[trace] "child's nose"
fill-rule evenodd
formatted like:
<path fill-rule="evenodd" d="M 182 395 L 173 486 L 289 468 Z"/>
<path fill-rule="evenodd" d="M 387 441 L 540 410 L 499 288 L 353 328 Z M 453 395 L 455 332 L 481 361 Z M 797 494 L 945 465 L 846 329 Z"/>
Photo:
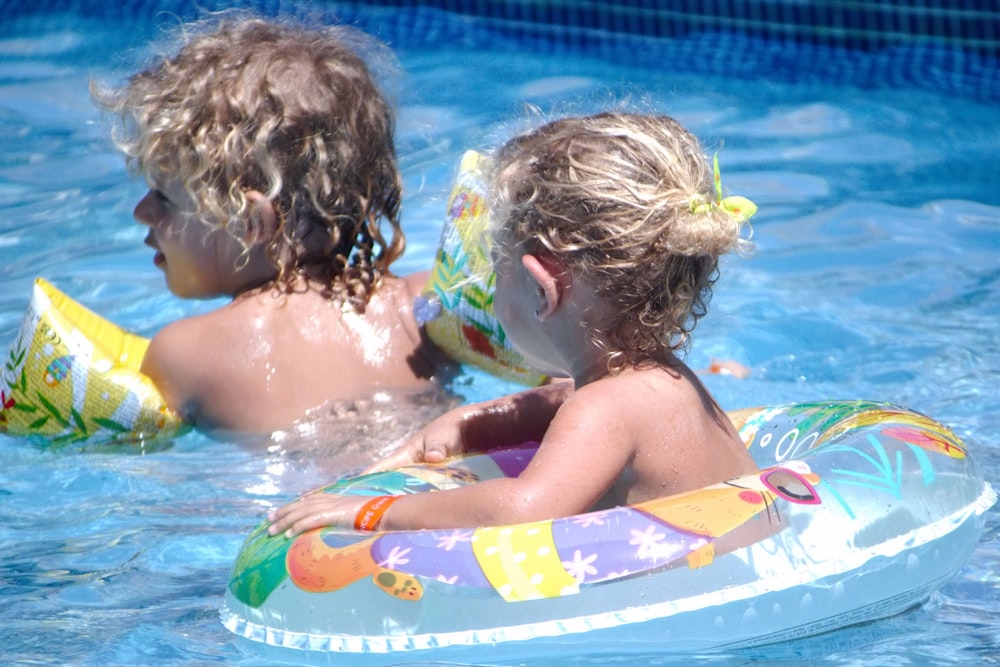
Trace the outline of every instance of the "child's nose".
<path fill-rule="evenodd" d="M 133 212 L 133 216 L 139 222 L 151 226 L 155 225 L 161 216 L 160 208 L 158 198 L 155 192 L 150 189 L 146 194 L 136 205 Z"/>

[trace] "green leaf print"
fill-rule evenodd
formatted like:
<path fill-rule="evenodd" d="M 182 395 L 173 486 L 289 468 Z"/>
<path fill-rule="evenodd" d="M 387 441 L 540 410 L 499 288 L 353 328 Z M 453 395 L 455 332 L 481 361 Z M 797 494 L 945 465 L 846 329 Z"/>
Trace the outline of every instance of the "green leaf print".
<path fill-rule="evenodd" d="M 91 422 L 101 428 L 119 433 L 125 433 L 130 432 L 130 428 L 120 423 L 110 419 L 101 417 L 92 417 Z"/>
<path fill-rule="evenodd" d="M 46 415 L 36 420 L 28 425 L 28 430 L 34 430 L 39 429 L 45 425 L 49 421 L 49 416 Z"/>
<path fill-rule="evenodd" d="M 50 414 L 53 417 L 64 426 L 68 427 L 70 424 L 68 420 L 64 418 L 57 407 L 40 392 L 36 392 L 39 402 Z"/>
<path fill-rule="evenodd" d="M 234 574 L 229 583 L 229 589 L 239 601 L 256 608 L 263 604 L 269 596 L 287 577 L 286 557 L 292 541 L 282 535 L 268 536 L 266 530 L 267 522 L 262 522 L 251 534 L 241 550 L 233 569 Z"/>
<path fill-rule="evenodd" d="M 82 416 L 76 409 L 71 407 L 71 416 L 75 424 L 78 431 L 82 433 L 84 437 L 88 434 L 88 430 Z"/>

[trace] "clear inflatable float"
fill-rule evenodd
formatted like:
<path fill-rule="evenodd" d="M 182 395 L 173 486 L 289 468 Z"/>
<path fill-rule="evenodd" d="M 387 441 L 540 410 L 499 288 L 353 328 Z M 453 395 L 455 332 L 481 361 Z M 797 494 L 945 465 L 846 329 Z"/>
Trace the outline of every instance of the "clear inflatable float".
<path fill-rule="evenodd" d="M 638 504 L 531 524 L 449 530 L 376 532 L 318 529 L 291 539 L 267 536 L 265 521 L 247 538 L 234 565 L 221 614 L 223 625 L 257 650 L 282 652 L 284 659 L 351 665 L 384 665 L 415 661 L 512 660 L 528 657 L 637 653 L 662 655 L 751 646 L 811 635 L 896 614 L 922 602 L 961 568 L 978 544 L 986 511 L 997 499 L 954 432 L 921 414 L 893 405 L 858 400 L 785 405 L 740 411 L 731 415 L 761 471 L 691 492 Z M 329 493 L 377 495 L 432 492 L 496 476 L 518 474 L 534 452 L 531 445 L 344 480 L 325 489 Z"/>

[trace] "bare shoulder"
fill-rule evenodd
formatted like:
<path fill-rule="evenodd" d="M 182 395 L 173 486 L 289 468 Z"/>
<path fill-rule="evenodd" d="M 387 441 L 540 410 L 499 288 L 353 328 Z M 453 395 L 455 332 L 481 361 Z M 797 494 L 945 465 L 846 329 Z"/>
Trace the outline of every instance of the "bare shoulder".
<path fill-rule="evenodd" d="M 624 386 L 617 378 L 605 378 L 578 388 L 568 395 L 559 409 L 557 416 L 566 417 L 588 421 L 604 420 L 609 415 L 613 415 L 619 412 L 621 404 L 627 404 L 627 399 L 619 393 Z"/>
<path fill-rule="evenodd" d="M 578 389 L 573 396 L 573 400 L 586 404 L 586 409 L 603 412 L 611 411 L 621 414 L 645 413 L 651 411 L 663 412 L 692 392 L 688 380 L 683 373 L 672 369 L 652 368 L 650 369 L 628 369 L 616 375 L 606 377 Z"/>
<path fill-rule="evenodd" d="M 226 338 L 218 328 L 213 325 L 214 318 L 206 314 L 174 321 L 162 328 L 152 339 L 142 362 L 142 372 L 152 379 L 168 404 L 187 418 L 191 417 L 191 407 L 198 404 L 200 395 L 206 390 L 206 378 L 218 377 Z"/>
<path fill-rule="evenodd" d="M 735 432 L 725 414 L 693 373 L 686 371 L 686 367 L 658 367 L 643 369 L 628 369 L 617 375 L 604 378 L 578 389 L 564 406 L 565 416 L 589 424 L 588 428 L 596 430 L 607 428 L 612 432 L 631 439 L 637 448 L 658 447 L 666 440 L 687 441 L 713 441 L 730 439 Z"/>
<path fill-rule="evenodd" d="M 553 427 L 571 429 L 577 438 L 601 437 L 623 444 L 634 443 L 640 431 L 649 420 L 649 415 L 658 411 L 657 405 L 668 405 L 673 402 L 667 396 L 673 390 L 671 386 L 648 378 L 641 372 L 627 372 L 614 376 L 609 376 L 583 386 L 570 393 L 559 409 L 553 421 Z"/>
<path fill-rule="evenodd" d="M 364 318 L 372 322 L 379 322 L 396 326 L 401 325 L 411 337 L 416 336 L 417 326 L 413 313 L 413 300 L 422 292 L 423 282 L 414 275 L 404 278 L 389 276 L 384 277 L 373 292 L 365 308 Z"/>
<path fill-rule="evenodd" d="M 210 312 L 180 319 L 166 325 L 152 338 L 147 357 L 151 362 L 158 359 L 184 370 L 185 374 L 196 374 L 209 373 L 212 366 L 222 363 L 245 347 L 254 344 L 254 322 L 249 313 L 237 312 L 231 309 L 231 303 Z"/>
<path fill-rule="evenodd" d="M 210 357 L 215 343 L 219 342 L 218 327 L 211 325 L 215 318 L 209 314 L 180 319 L 166 325 L 153 336 L 143 362 L 143 370 L 148 373 L 158 375 L 168 374 L 173 370 L 182 369 L 190 365 L 197 367 L 202 361 L 202 357 Z"/>
<path fill-rule="evenodd" d="M 430 270 L 413 273 L 398 279 L 406 286 L 408 293 L 411 297 L 416 297 L 423 293 L 430 276 Z"/>

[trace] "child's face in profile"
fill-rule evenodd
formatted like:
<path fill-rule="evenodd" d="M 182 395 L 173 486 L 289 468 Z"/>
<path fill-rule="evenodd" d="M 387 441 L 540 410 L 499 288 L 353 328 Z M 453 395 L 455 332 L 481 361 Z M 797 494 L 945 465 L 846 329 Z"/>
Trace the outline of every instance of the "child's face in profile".
<path fill-rule="evenodd" d="M 155 250 L 154 264 L 164 272 L 168 288 L 179 298 L 210 298 L 232 295 L 240 291 L 240 281 L 235 280 L 236 265 L 244 248 L 221 226 L 208 226 L 198 218 L 196 203 L 178 178 L 150 178 L 152 188 L 138 203 L 134 210 L 134 219 L 150 228 L 145 243 Z"/>

